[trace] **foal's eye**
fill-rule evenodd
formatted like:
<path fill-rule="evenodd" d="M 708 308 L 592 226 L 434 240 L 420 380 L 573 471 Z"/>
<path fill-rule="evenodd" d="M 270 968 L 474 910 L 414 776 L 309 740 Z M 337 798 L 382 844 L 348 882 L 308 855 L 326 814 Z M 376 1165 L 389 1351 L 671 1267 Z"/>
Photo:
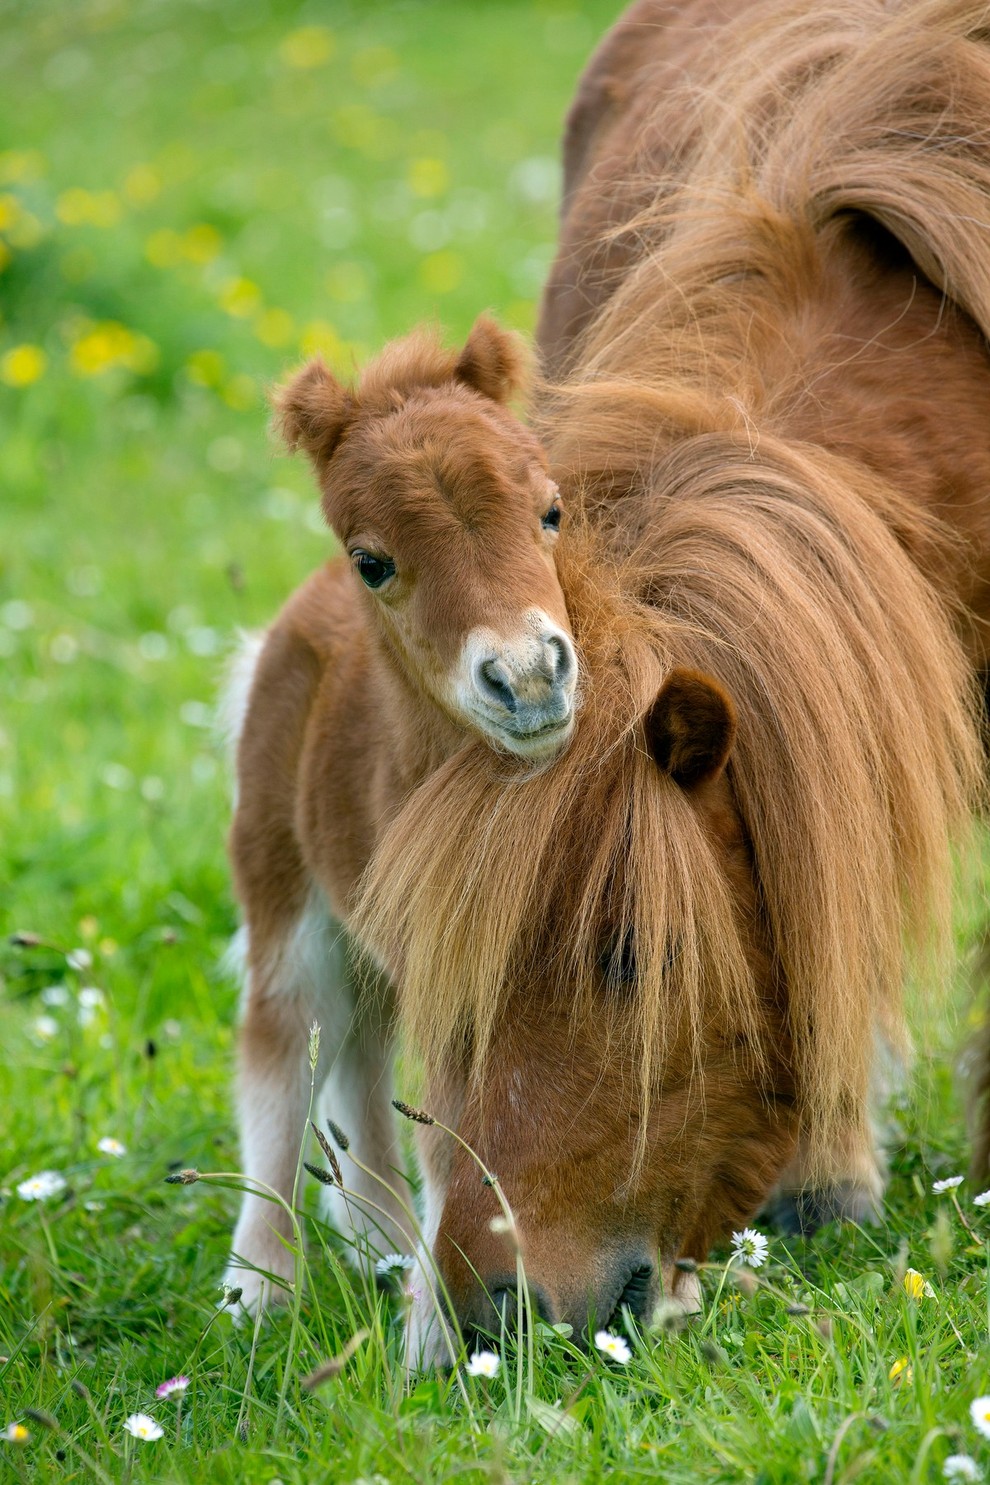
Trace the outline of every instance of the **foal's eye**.
<path fill-rule="evenodd" d="M 555 501 L 542 518 L 541 523 L 544 529 L 555 531 L 559 530 L 561 521 L 561 508 L 559 502 Z"/>
<path fill-rule="evenodd" d="M 358 573 L 365 585 L 372 589 L 380 589 L 395 573 L 395 564 L 391 559 L 377 556 L 357 548 L 351 555 Z"/>

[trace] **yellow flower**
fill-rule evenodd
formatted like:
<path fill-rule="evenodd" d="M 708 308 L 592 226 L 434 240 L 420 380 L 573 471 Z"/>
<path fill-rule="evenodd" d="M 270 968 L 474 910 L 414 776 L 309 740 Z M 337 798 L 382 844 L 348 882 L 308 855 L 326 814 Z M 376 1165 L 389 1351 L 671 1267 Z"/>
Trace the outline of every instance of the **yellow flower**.
<path fill-rule="evenodd" d="M 902 1357 L 895 1361 L 889 1371 L 889 1379 L 898 1385 L 903 1383 L 909 1385 L 913 1380 L 913 1369 L 907 1357 Z"/>
<path fill-rule="evenodd" d="M 915 1269 L 909 1267 L 904 1275 L 903 1282 L 904 1288 L 909 1297 L 915 1300 L 919 1300 L 924 1297 L 935 1298 L 935 1292 L 931 1284 Z"/>
<path fill-rule="evenodd" d="M 18 221 L 22 210 L 20 203 L 16 197 L 8 193 L 0 194 L 0 231 L 6 231 Z"/>
<path fill-rule="evenodd" d="M 286 311 L 278 308 L 271 308 L 264 311 L 255 319 L 253 327 L 256 336 L 264 344 L 271 347 L 286 345 L 292 338 L 294 333 L 294 321 Z"/>
<path fill-rule="evenodd" d="M 0 1439 L 19 1445 L 24 1445 L 30 1440 L 31 1434 L 24 1424 L 17 1422 L 9 1424 L 0 1434 Z"/>
<path fill-rule="evenodd" d="M 25 387 L 37 381 L 45 372 L 47 365 L 47 357 L 44 351 L 37 345 L 25 343 L 9 350 L 0 360 L 0 380 L 13 387 Z"/>
<path fill-rule="evenodd" d="M 306 357 L 320 355 L 331 361 L 339 360 L 343 356 L 345 347 L 334 326 L 325 320 L 314 320 L 305 325 L 300 341 L 300 353 Z"/>
<path fill-rule="evenodd" d="M 444 162 L 438 158 L 424 157 L 412 160 L 409 167 L 409 185 L 415 195 L 422 198 L 432 198 L 442 195 L 449 187 L 449 173 Z"/>
<path fill-rule="evenodd" d="M 212 387 L 218 386 L 224 376 L 225 364 L 223 356 L 214 349 L 202 349 L 191 354 L 186 363 L 186 373 L 191 381 L 201 386 Z"/>
<path fill-rule="evenodd" d="M 261 302 L 261 294 L 258 286 L 246 278 L 238 277 L 227 281 L 222 288 L 218 297 L 220 306 L 226 313 L 237 318 L 247 318 L 259 309 Z"/>
<path fill-rule="evenodd" d="M 122 184 L 122 193 L 129 204 L 133 206 L 144 206 L 155 200 L 160 194 L 162 187 L 161 176 L 154 166 L 144 163 L 135 166 L 129 171 Z"/>
<path fill-rule="evenodd" d="M 98 376 L 118 367 L 140 374 L 146 374 L 154 369 L 158 361 L 158 349 L 150 339 L 116 322 L 103 322 L 85 327 L 73 345 L 70 354 L 70 364 L 76 374 L 85 377 Z"/>
<path fill-rule="evenodd" d="M 159 268 L 170 268 L 179 262 L 182 255 L 182 241 L 178 233 L 170 229 L 161 229 L 149 235 L 144 244 L 145 256 L 152 265 Z"/>
<path fill-rule="evenodd" d="M 59 220 L 66 225 L 73 226 L 88 224 L 103 228 L 112 227 L 118 223 L 123 212 L 118 198 L 113 191 L 92 192 L 79 187 L 73 187 L 59 194 L 56 203 L 56 214 Z"/>
<path fill-rule="evenodd" d="M 279 56 L 285 65 L 300 70 L 311 69 L 323 66 L 335 53 L 336 43 L 332 32 L 324 26 L 310 25 L 298 29 L 286 35 L 279 46 Z"/>
<path fill-rule="evenodd" d="M 225 384 L 222 390 L 222 396 L 227 405 L 237 411 L 247 411 L 256 405 L 257 397 L 257 389 L 253 378 L 246 374 L 242 373 L 234 376 Z"/>
<path fill-rule="evenodd" d="M 217 229 L 208 224 L 198 224 L 186 230 L 181 239 L 181 250 L 184 256 L 191 261 L 201 264 L 209 263 L 218 256 L 222 249 L 222 239 Z"/>
<path fill-rule="evenodd" d="M 44 174 L 46 166 L 45 158 L 39 150 L 11 150 L 0 153 L 0 182 L 23 182 L 36 179 Z"/>
<path fill-rule="evenodd" d="M 450 292 L 458 287 L 464 277 L 464 265 L 460 255 L 450 250 L 442 250 L 424 257 L 419 268 L 419 274 L 422 285 L 429 293 L 440 294 Z"/>

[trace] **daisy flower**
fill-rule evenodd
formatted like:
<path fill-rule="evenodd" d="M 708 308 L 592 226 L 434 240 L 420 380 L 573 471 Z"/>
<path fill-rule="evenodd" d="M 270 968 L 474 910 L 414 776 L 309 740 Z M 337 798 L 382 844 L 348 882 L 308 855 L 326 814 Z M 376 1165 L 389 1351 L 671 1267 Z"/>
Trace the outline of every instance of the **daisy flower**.
<path fill-rule="evenodd" d="M 981 1207 L 990 1204 L 990 1190 L 987 1190 L 973 1197 L 973 1204 Z"/>
<path fill-rule="evenodd" d="M 72 969 L 79 971 L 90 968 L 93 962 L 91 953 L 87 949 L 80 947 L 71 951 L 66 954 L 66 962 Z"/>
<path fill-rule="evenodd" d="M 45 1200 L 61 1193 L 66 1187 L 65 1179 L 56 1172 L 46 1170 L 19 1183 L 17 1187 L 17 1193 L 22 1199 L 30 1201 L 39 1200 Z"/>
<path fill-rule="evenodd" d="M 129 1416 L 124 1423 L 123 1427 L 132 1437 L 145 1441 L 152 1441 L 162 1437 L 164 1432 L 161 1426 L 149 1415 L 142 1413 L 136 1413 Z"/>
<path fill-rule="evenodd" d="M 984 1395 L 973 1400 L 970 1405 L 970 1414 L 973 1424 L 984 1437 L 990 1438 L 990 1396 Z"/>
<path fill-rule="evenodd" d="M 97 1148 L 100 1153 L 116 1157 L 122 1157 L 127 1154 L 127 1150 L 124 1144 L 115 1138 L 110 1136 L 105 1136 L 100 1139 L 97 1144 Z"/>
<path fill-rule="evenodd" d="M 626 1365 L 631 1358 L 631 1351 L 626 1339 L 604 1330 L 595 1333 L 595 1345 L 606 1356 L 621 1365 Z"/>
<path fill-rule="evenodd" d="M 47 987 L 41 991 L 40 998 L 43 1004 L 50 1007 L 60 1007 L 68 1004 L 69 996 L 68 990 L 64 985 L 56 984 Z"/>
<path fill-rule="evenodd" d="M 20 1445 L 26 1444 L 30 1439 L 30 1433 L 26 1426 L 18 1422 L 11 1422 L 0 1434 L 0 1440 Z"/>
<path fill-rule="evenodd" d="M 379 1277 L 386 1278 L 404 1272 L 413 1266 L 413 1258 L 399 1253 L 389 1253 L 378 1259 L 375 1265 L 375 1272 Z"/>
<path fill-rule="evenodd" d="M 732 1233 L 732 1252 L 731 1257 L 753 1268 L 761 1267 L 767 1260 L 769 1245 L 768 1239 L 757 1230 L 746 1227 L 740 1232 Z"/>
<path fill-rule="evenodd" d="M 498 1355 L 491 1351 L 483 1350 L 474 1353 L 466 1365 L 465 1369 L 468 1375 L 487 1378 L 493 1378 L 497 1375 L 500 1364 Z"/>
<path fill-rule="evenodd" d="M 932 1185 L 932 1193 L 939 1194 L 955 1189 L 963 1183 L 964 1176 L 953 1176 L 953 1177 L 937 1180 Z M 954 1458 L 964 1456 L 951 1456 Z"/>
<path fill-rule="evenodd" d="M 166 1398 L 170 1396 L 183 1394 L 190 1384 L 190 1379 L 182 1374 L 166 1380 L 157 1386 L 155 1393 L 157 1398 Z"/>
<path fill-rule="evenodd" d="M 40 1014 L 34 1018 L 30 1025 L 30 1033 L 37 1041 L 46 1042 L 53 1040 L 59 1033 L 59 1024 L 55 1018 L 47 1014 Z"/>
<path fill-rule="evenodd" d="M 970 1456 L 963 1454 L 953 1454 L 946 1458 L 943 1465 L 943 1477 L 949 1482 L 974 1482 L 982 1479 L 982 1473 L 975 1461 Z"/>

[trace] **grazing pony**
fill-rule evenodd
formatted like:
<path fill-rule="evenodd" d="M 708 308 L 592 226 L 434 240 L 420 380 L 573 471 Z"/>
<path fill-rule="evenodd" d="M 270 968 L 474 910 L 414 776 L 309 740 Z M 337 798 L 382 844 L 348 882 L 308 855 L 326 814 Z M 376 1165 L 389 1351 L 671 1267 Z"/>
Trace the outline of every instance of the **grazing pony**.
<path fill-rule="evenodd" d="M 980 685 L 990 644 L 990 32 L 984 4 L 869 0 L 640 0 L 602 43 L 583 77 L 567 126 L 561 247 L 543 299 L 539 335 L 545 375 L 533 405 L 540 447 L 510 421 L 488 376 L 457 371 L 509 355 L 484 324 L 427 390 L 413 389 L 398 351 L 353 398 L 312 368 L 283 394 L 283 427 L 314 458 L 332 525 L 353 504 L 375 509 L 340 535 L 358 567 L 332 566 L 291 601 L 259 658 L 241 739 L 234 863 L 250 936 L 250 983 L 243 1046 L 246 1153 L 290 1186 L 307 1080 L 304 1025 L 325 995 L 324 1035 L 340 1076 L 334 1116 L 389 1164 L 393 1131 L 383 1120 L 391 998 L 426 1067 L 426 1104 L 493 1168 L 516 1219 L 508 1232 L 468 1153 L 436 1129 L 419 1130 L 426 1202 L 421 1291 L 435 1264 L 460 1324 L 482 1330 L 513 1302 L 518 1243 L 537 1310 L 576 1326 L 651 1312 L 661 1291 L 694 1299 L 677 1259 L 697 1258 L 777 1194 L 798 1204 L 798 1217 L 870 1214 L 883 1191 L 869 1108 L 883 1043 L 904 1046 L 902 990 L 911 967 L 929 972 L 947 952 L 953 848 L 982 792 Z M 561 668 L 568 679 L 553 749 L 528 754 L 479 717 L 475 699 L 538 673 L 551 690 Z M 283 1273 L 262 1215 L 248 1201 L 233 1246 L 248 1262 Z M 424 1356 L 439 1354 L 443 1324 L 417 1299 L 410 1342 Z M 360 588 L 363 553 L 385 564 L 406 608 Z M 465 443 L 455 416 L 412 429 L 430 399 L 451 400 L 478 434 Z M 352 998 L 348 964 L 359 953 L 374 967 L 379 995 Z M 548 469 L 564 494 L 560 540 L 547 534 Z M 543 668 L 518 636 L 539 609 Z M 449 457 L 467 471 L 455 497 L 435 467 Z"/>

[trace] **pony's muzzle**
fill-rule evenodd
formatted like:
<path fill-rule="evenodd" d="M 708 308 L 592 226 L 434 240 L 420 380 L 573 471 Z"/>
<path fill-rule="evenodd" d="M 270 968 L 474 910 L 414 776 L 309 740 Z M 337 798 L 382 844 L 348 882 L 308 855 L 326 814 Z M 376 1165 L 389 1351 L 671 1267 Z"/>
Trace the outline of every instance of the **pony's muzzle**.
<path fill-rule="evenodd" d="M 516 644 L 504 642 L 477 648 L 470 665 L 470 709 L 477 722 L 511 751 L 530 756 L 554 750 L 568 739 L 572 725 L 577 674 L 577 659 L 572 641 L 565 632 L 545 621 L 537 634 L 528 634 Z"/>

